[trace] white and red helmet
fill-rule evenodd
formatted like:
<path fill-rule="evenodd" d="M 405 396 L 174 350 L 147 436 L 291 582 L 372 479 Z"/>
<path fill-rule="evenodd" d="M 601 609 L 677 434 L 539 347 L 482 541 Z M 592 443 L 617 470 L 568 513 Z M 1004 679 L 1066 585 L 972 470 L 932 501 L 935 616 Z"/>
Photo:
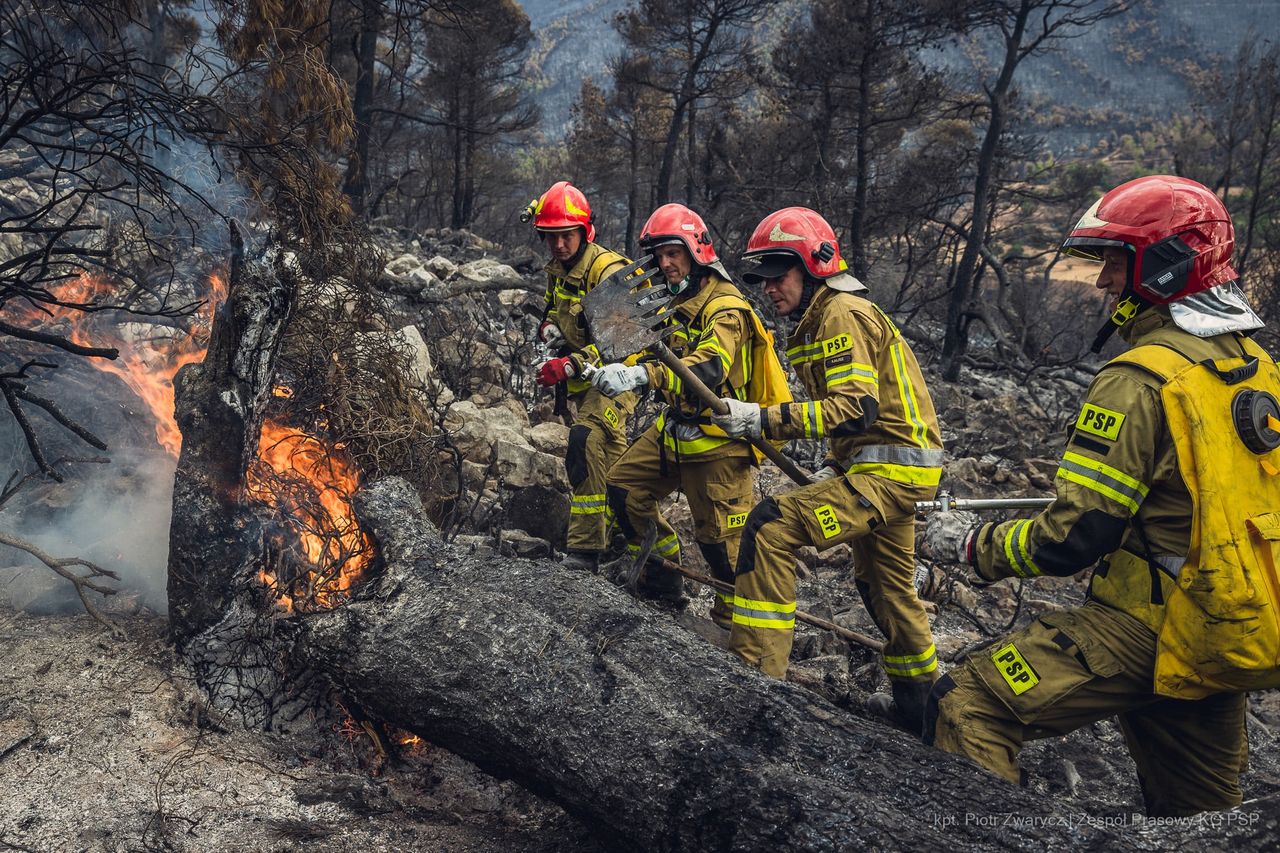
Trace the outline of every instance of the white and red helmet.
<path fill-rule="evenodd" d="M 579 227 L 584 229 L 586 242 L 594 242 L 596 234 L 593 217 L 590 206 L 584 194 L 577 188 L 567 181 L 561 181 L 554 184 L 538 199 L 530 205 L 528 211 L 535 229 L 544 232 L 564 231 Z"/>
<path fill-rule="evenodd" d="M 1130 181 L 1105 193 L 1081 218 L 1062 245 L 1064 253 L 1100 261 L 1104 247 L 1128 249 L 1132 257 L 1130 288 L 1139 296 L 1153 303 L 1171 303 L 1239 278 L 1230 261 L 1234 246 L 1233 222 L 1221 200 L 1203 184 L 1181 177 L 1157 174 Z"/>
<path fill-rule="evenodd" d="M 840 253 L 839 245 L 833 228 L 819 213 L 805 207 L 787 207 L 767 216 L 756 226 L 741 260 L 749 266 L 743 274 L 744 281 L 753 284 L 781 275 L 799 262 L 808 275 L 838 290 L 851 291 L 866 291 L 865 287 L 848 272 L 848 268 Z"/>
<path fill-rule="evenodd" d="M 704 266 L 711 266 L 719 260 L 714 248 L 708 228 L 701 216 L 686 206 L 676 203 L 667 203 L 653 212 L 642 228 L 639 242 L 642 249 L 650 254 L 658 246 L 681 243 L 689 252 L 695 263 Z"/>

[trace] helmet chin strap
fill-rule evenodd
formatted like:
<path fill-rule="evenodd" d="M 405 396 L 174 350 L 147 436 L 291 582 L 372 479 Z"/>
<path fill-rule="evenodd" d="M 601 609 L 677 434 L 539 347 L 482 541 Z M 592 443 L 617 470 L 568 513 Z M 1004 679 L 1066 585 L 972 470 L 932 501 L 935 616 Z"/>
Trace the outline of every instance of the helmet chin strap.
<path fill-rule="evenodd" d="M 1114 333 L 1141 312 L 1150 307 L 1153 303 L 1137 294 L 1130 281 L 1121 293 L 1116 307 L 1106 322 L 1098 331 L 1091 347 L 1091 353 L 1098 354 Z"/>
<path fill-rule="evenodd" d="M 812 300 L 817 288 L 818 282 L 809 275 L 805 275 L 802 293 L 800 301 L 795 309 L 787 315 L 789 320 L 794 323 L 798 323 L 802 319 Z"/>

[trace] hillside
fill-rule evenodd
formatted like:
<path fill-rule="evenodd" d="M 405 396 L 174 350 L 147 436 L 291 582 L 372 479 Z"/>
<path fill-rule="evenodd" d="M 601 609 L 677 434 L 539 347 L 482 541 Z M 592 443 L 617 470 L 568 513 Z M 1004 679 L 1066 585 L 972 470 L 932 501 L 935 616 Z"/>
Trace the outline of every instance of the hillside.
<path fill-rule="evenodd" d="M 1173 68 L 1179 61 L 1207 54 L 1231 53 L 1252 28 L 1262 34 L 1274 31 L 1274 16 L 1280 9 L 1277 0 L 1139 0 L 1131 13 L 1100 25 L 1086 37 L 1068 41 L 1062 51 L 1026 62 L 1018 77 L 1024 96 L 1052 105 L 1103 112 L 1087 125 L 1080 117 L 1051 128 L 1050 142 L 1056 150 L 1067 150 L 1097 138 L 1103 128 L 1122 121 L 1125 115 L 1154 116 L 1178 112 L 1184 89 Z M 570 107 L 584 78 L 606 83 L 608 61 L 620 51 L 620 41 L 612 26 L 613 17 L 627 6 L 627 0 L 524 0 L 536 36 L 530 64 L 544 113 L 542 130 L 550 140 L 564 136 Z M 769 45 L 807 5 L 797 0 L 784 0 L 762 28 L 762 41 Z M 928 62 L 973 75 L 976 67 L 956 44 L 929 53 Z"/>

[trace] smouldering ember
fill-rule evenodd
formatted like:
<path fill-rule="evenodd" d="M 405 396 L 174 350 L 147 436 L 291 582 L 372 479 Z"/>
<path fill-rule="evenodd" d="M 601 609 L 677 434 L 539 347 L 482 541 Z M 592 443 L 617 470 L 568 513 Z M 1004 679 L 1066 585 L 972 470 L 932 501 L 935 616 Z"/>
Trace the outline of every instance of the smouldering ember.
<path fill-rule="evenodd" d="M 326 609 L 341 603 L 369 565 L 374 552 L 373 543 L 359 525 L 351 500 L 359 485 L 359 473 L 338 444 L 330 445 L 316 436 L 274 419 L 263 422 L 257 460 L 247 472 L 246 486 L 251 498 L 272 508 L 297 535 L 299 556 L 307 563 L 293 578 L 283 576 L 290 570 L 260 571 L 259 578 L 272 592 L 278 606 L 287 611 Z"/>
<path fill-rule="evenodd" d="M 210 294 L 191 319 L 189 332 L 157 326 L 164 333 L 143 339 L 125 339 L 115 326 L 98 321 L 102 315 L 83 311 L 87 307 L 111 303 L 116 295 L 117 285 L 85 272 L 53 289 L 52 294 L 61 304 L 46 305 L 45 310 L 27 309 L 18 319 L 27 325 L 38 328 L 64 323 L 68 325 L 66 336 L 81 346 L 113 347 L 119 350 L 118 360 L 89 359 L 84 363 L 117 376 L 148 406 L 154 417 L 157 442 L 169 454 L 176 457 L 181 449 L 181 435 L 174 417 L 174 378 L 181 366 L 202 360 L 207 349 L 209 331 L 216 308 L 226 297 L 226 279 L 217 273 L 210 276 Z M 138 322 L 145 323 L 146 317 L 139 317 Z"/>

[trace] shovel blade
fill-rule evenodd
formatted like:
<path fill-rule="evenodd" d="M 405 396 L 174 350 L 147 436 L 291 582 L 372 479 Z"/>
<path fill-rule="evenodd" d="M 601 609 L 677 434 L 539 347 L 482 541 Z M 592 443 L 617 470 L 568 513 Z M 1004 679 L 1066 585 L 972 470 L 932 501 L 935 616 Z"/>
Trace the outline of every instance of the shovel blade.
<path fill-rule="evenodd" d="M 619 361 L 663 339 L 669 331 L 666 327 L 667 307 L 673 297 L 662 284 L 664 280 L 651 255 L 623 267 L 602 281 L 589 293 L 582 298 L 583 314 L 594 341 L 604 361 Z"/>

